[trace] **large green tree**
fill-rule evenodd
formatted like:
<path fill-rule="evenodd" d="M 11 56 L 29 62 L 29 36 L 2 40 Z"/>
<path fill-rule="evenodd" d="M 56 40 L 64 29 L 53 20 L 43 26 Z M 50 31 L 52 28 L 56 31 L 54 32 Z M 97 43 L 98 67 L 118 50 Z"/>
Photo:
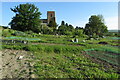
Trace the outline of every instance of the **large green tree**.
<path fill-rule="evenodd" d="M 63 35 L 65 35 L 66 30 L 66 26 L 62 24 L 64 24 L 64 21 L 62 21 L 60 26 L 58 28 L 58 34 Z"/>
<path fill-rule="evenodd" d="M 71 35 L 74 30 L 74 27 L 72 25 L 68 25 L 68 23 L 66 23 L 63 21 L 62 21 L 60 26 L 58 28 L 58 34 L 63 35 Z"/>
<path fill-rule="evenodd" d="M 106 34 L 107 30 L 108 32 L 107 27 L 104 23 L 104 19 L 102 15 L 99 15 L 95 16 L 97 15 L 92 15 L 89 19 L 89 21 L 86 25 L 84 30 L 85 34 L 86 34 L 91 37 L 98 36 L 99 37 L 104 35 L 105 32 Z"/>
<path fill-rule="evenodd" d="M 31 31 L 35 32 L 39 32 L 40 22 L 40 17 L 41 13 L 40 13 L 38 8 L 33 4 L 25 3 L 27 4 L 21 4 L 17 6 L 14 7 L 16 8 L 11 8 L 11 9 L 15 14 L 15 16 L 14 16 L 9 24 L 10 26 L 11 24 L 11 28 L 16 30 L 25 31 L 31 30 Z"/>

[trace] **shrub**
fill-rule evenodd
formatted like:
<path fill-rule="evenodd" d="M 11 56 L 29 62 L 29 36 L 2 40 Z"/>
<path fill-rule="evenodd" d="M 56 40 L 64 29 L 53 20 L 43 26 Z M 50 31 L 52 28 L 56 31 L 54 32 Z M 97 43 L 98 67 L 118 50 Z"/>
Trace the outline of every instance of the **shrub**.
<path fill-rule="evenodd" d="M 27 34 L 23 32 L 19 31 L 17 31 L 13 33 L 13 35 L 18 36 L 25 36 L 23 37 L 27 36 Z"/>
<path fill-rule="evenodd" d="M 9 29 L 9 32 L 11 35 L 14 34 L 15 30 Z"/>
<path fill-rule="evenodd" d="M 34 32 L 30 30 L 31 31 L 25 31 L 26 34 L 33 34 Z"/>
<path fill-rule="evenodd" d="M 3 29 L 2 32 L 2 36 L 6 37 L 11 35 L 9 31 L 9 29 Z"/>

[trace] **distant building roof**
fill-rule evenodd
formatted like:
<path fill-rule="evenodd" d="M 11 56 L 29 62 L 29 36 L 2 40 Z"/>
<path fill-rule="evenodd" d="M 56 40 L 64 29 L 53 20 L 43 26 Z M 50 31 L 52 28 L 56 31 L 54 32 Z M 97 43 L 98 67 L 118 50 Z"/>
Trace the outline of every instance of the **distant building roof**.
<path fill-rule="evenodd" d="M 43 23 L 47 23 L 47 19 L 41 19 L 42 24 Z"/>

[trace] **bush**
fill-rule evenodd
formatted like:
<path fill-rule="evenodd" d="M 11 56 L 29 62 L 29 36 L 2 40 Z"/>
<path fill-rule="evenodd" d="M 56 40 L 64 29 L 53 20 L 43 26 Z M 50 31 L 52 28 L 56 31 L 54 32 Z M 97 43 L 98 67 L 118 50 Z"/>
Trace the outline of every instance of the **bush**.
<path fill-rule="evenodd" d="M 19 31 L 17 31 L 13 33 L 13 35 L 18 36 L 25 36 L 23 37 L 27 36 L 27 34 L 23 32 Z"/>
<path fill-rule="evenodd" d="M 30 30 L 31 31 L 25 31 L 26 34 L 33 34 L 34 32 Z"/>
<path fill-rule="evenodd" d="M 2 36 L 6 37 L 11 35 L 9 31 L 9 29 L 3 29 L 2 32 Z"/>
<path fill-rule="evenodd" d="M 9 29 L 9 33 L 12 35 L 15 31 L 16 30 Z"/>

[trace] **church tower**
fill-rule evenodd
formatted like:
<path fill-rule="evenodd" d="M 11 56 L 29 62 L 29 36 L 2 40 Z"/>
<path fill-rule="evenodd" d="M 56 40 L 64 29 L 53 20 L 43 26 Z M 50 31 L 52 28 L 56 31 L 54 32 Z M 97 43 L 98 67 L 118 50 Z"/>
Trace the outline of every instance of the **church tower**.
<path fill-rule="evenodd" d="M 51 20 L 52 20 L 56 22 L 55 15 L 55 11 L 47 11 L 47 23 L 48 25 Z"/>

